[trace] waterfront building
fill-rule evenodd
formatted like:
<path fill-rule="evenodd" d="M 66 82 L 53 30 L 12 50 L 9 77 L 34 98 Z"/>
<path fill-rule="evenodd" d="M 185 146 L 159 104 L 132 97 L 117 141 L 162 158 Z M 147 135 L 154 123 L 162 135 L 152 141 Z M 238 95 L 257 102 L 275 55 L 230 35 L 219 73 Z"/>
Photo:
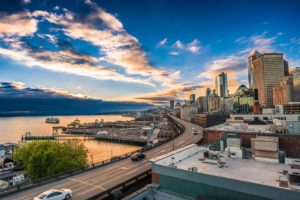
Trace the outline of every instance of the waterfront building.
<path fill-rule="evenodd" d="M 258 94 L 259 104 L 263 107 L 273 107 L 273 87 L 280 84 L 280 82 L 285 75 L 288 66 L 287 62 L 284 61 L 282 53 L 264 53 L 252 62 L 253 66 L 254 82 L 255 88 L 259 89 L 258 90 Z"/>
<path fill-rule="evenodd" d="M 293 95 L 292 97 L 293 91 L 293 80 L 292 76 L 287 76 L 283 77 L 279 85 L 274 86 L 273 89 L 273 103 L 274 105 L 283 104 L 288 104 L 288 103 L 293 101 Z"/>
<path fill-rule="evenodd" d="M 220 74 L 216 76 L 215 81 L 215 89 L 216 95 L 220 96 L 221 97 L 228 97 L 228 89 L 227 74 L 226 74 L 224 72 L 220 73 Z"/>
<path fill-rule="evenodd" d="M 175 105 L 174 102 L 175 104 L 174 100 L 170 100 L 170 107 L 173 111 Z"/>
<path fill-rule="evenodd" d="M 292 77 L 293 81 L 293 101 L 296 102 L 300 102 L 300 67 L 297 67 L 296 69 L 291 72 Z"/>

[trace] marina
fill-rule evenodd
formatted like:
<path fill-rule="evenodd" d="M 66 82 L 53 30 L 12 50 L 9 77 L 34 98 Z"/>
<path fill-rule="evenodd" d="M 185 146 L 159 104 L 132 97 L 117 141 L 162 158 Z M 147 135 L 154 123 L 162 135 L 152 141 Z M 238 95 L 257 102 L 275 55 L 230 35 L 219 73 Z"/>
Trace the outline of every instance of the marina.
<path fill-rule="evenodd" d="M 129 121 L 134 119 L 131 117 L 124 117 L 120 115 L 81 115 L 77 116 L 57 116 L 60 120 L 60 125 L 44 123 L 47 116 L 21 117 L 0 117 L 0 144 L 11 143 L 17 144 L 22 141 L 22 134 L 25 138 L 25 133 L 31 132 L 31 137 L 35 137 L 35 139 L 46 138 L 53 139 L 53 127 L 58 125 L 60 137 L 58 136 L 59 140 L 72 139 L 78 139 L 85 145 L 89 152 L 88 155 L 89 162 L 91 162 L 91 156 L 93 156 L 93 162 L 100 162 L 103 160 L 110 159 L 112 155 L 116 156 L 135 151 L 142 147 L 135 145 L 130 145 L 122 143 L 116 143 L 108 142 L 97 140 L 91 140 L 86 137 L 82 135 L 78 135 L 70 136 L 72 135 L 61 134 L 62 129 L 61 128 L 66 126 L 78 118 L 83 123 L 93 122 L 97 119 L 102 120 L 107 122 L 122 121 Z"/>

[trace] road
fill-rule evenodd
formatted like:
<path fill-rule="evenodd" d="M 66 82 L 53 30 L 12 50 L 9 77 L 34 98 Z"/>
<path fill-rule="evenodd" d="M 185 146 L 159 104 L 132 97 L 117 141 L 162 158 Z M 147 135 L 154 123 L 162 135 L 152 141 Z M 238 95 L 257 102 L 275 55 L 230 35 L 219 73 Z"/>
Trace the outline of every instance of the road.
<path fill-rule="evenodd" d="M 148 151 L 145 153 L 147 158 L 143 161 L 133 162 L 129 158 L 109 165 L 98 168 L 82 173 L 72 176 L 68 178 L 49 183 L 43 184 L 39 186 L 10 195 L 2 198 L 6 200 L 26 200 L 32 199 L 37 196 L 41 193 L 47 190 L 55 188 L 57 189 L 66 188 L 70 188 L 73 192 L 73 200 L 82 200 L 97 194 L 107 189 L 133 177 L 151 168 L 151 164 L 147 160 L 161 155 L 172 151 L 174 146 L 175 149 L 183 147 L 190 144 L 195 143 L 201 139 L 202 134 L 197 135 L 193 135 L 192 130 L 203 130 L 200 126 L 195 125 L 177 118 L 173 118 L 185 126 L 185 131 L 179 136 L 173 140 L 160 146 Z"/>

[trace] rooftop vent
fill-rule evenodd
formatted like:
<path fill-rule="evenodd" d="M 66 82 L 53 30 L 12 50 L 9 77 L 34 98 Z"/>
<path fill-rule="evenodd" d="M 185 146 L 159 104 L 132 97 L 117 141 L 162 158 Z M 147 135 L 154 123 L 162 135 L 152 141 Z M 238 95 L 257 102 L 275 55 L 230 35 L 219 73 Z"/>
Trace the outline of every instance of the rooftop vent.
<path fill-rule="evenodd" d="M 193 172 L 197 172 L 198 170 L 198 168 L 196 167 L 189 167 L 188 170 Z"/>

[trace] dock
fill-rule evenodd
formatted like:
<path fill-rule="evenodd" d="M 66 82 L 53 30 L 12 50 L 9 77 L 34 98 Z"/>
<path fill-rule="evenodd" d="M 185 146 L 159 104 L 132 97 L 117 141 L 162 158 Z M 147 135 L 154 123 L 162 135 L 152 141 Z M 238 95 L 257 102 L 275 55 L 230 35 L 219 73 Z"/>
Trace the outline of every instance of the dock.
<path fill-rule="evenodd" d="M 36 136 L 30 134 L 32 133 L 25 133 L 25 136 L 22 135 L 22 141 L 41 140 L 58 140 L 71 139 L 82 138 L 92 140 L 98 140 L 108 142 L 124 144 L 133 145 L 143 146 L 147 144 L 147 140 L 145 139 L 134 137 L 126 136 L 100 135 L 96 135 L 95 133 L 80 131 L 79 133 L 79 131 L 75 134 L 59 134 L 44 136 Z"/>

